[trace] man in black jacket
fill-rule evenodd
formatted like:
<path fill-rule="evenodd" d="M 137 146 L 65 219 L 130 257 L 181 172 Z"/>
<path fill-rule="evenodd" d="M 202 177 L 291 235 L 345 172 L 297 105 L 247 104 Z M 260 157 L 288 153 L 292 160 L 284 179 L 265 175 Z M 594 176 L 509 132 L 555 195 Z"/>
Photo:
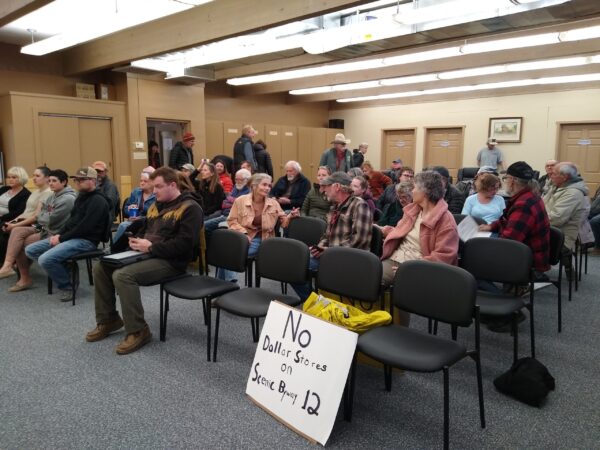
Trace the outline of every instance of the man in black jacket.
<path fill-rule="evenodd" d="M 161 167 L 149 177 L 153 182 L 157 201 L 148 210 L 145 221 L 134 237 L 130 237 L 128 244 L 131 249 L 151 256 L 152 257 L 117 269 L 101 264 L 94 267 L 96 328 L 86 334 L 86 341 L 93 342 L 104 339 L 111 333 L 125 326 L 126 338 L 116 346 L 116 352 L 121 355 L 134 352 L 150 341 L 152 335 L 145 320 L 139 285 L 155 283 L 165 278 L 185 272 L 187 265 L 193 258 L 195 244 L 198 240 L 199 232 L 203 224 L 203 211 L 189 193 L 180 193 L 176 171 L 171 168 Z M 121 302 L 122 320 L 116 309 L 116 293 Z"/>
<path fill-rule="evenodd" d="M 174 147 L 171 149 L 169 157 L 169 167 L 179 171 L 184 164 L 194 164 L 193 146 L 195 145 L 195 136 L 190 132 L 184 133 L 182 141 L 176 143 Z"/>
<path fill-rule="evenodd" d="M 91 167 L 80 168 L 71 178 L 75 179 L 77 189 L 79 193 L 72 210 L 69 218 L 63 227 L 57 234 L 29 245 L 25 249 L 26 255 L 33 260 L 37 260 L 41 267 L 45 270 L 61 292 L 61 301 L 72 301 L 72 288 L 69 272 L 64 263 L 67 259 L 76 254 L 96 249 L 99 243 L 107 239 L 110 225 L 110 216 L 109 205 L 103 194 L 96 190 L 97 176 L 96 170 Z"/>
<path fill-rule="evenodd" d="M 311 187 L 310 181 L 301 173 L 301 167 L 299 163 L 295 161 L 288 161 L 285 166 L 286 175 L 281 176 L 270 192 L 270 196 L 275 198 L 280 204 L 283 210 L 288 210 L 301 207 L 307 194 Z"/>
<path fill-rule="evenodd" d="M 258 168 L 252 140 L 257 133 L 252 125 L 245 125 L 242 129 L 242 134 L 234 144 L 233 150 L 234 168 L 235 171 L 240 170 L 242 162 L 247 161 L 251 164 L 253 172 L 256 172 Z"/>
<path fill-rule="evenodd" d="M 449 172 L 447 168 L 442 166 L 435 166 L 428 169 L 441 174 L 444 185 L 445 192 L 444 199 L 448 205 L 448 210 L 453 214 L 460 214 L 464 205 L 465 198 L 461 192 L 454 186 L 450 182 L 450 176 Z"/>

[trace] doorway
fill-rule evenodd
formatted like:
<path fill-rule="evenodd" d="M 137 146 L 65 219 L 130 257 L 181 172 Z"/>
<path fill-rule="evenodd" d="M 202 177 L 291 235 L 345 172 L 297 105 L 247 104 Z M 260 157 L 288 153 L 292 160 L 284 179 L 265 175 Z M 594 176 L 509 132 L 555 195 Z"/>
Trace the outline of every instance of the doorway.
<path fill-rule="evenodd" d="M 577 166 L 590 191 L 592 197 L 600 185 L 600 123 L 578 123 L 576 124 L 560 124 L 558 158 L 559 161 L 571 161 Z"/>
<path fill-rule="evenodd" d="M 160 150 L 161 160 L 161 165 L 168 166 L 170 154 L 171 150 L 177 142 L 182 140 L 183 135 L 189 128 L 189 122 L 185 122 L 153 119 L 147 119 L 147 131 L 148 151 L 149 153 L 151 147 L 150 142 L 155 141 L 158 145 Z M 148 153 L 148 164 L 150 164 L 150 156 Z"/>
<path fill-rule="evenodd" d="M 414 169 L 415 165 L 415 157 L 416 149 L 415 145 L 416 137 L 416 129 L 413 128 L 409 129 L 399 129 L 383 130 L 382 146 L 383 154 L 381 160 L 381 170 L 390 169 L 392 161 L 398 159 L 402 159 L 403 165 Z"/>
<path fill-rule="evenodd" d="M 447 168 L 452 178 L 456 179 L 458 169 L 462 167 L 463 151 L 463 141 L 464 127 L 446 127 L 444 128 L 426 128 L 426 133 L 424 159 L 424 167 L 439 166 L 443 166 Z"/>

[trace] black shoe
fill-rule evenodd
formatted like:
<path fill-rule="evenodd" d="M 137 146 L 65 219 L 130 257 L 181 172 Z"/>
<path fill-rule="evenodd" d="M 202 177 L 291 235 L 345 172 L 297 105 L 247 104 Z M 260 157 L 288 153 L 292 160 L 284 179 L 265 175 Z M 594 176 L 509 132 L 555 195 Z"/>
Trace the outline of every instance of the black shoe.
<path fill-rule="evenodd" d="M 496 323 L 488 325 L 488 329 L 493 332 L 502 333 L 508 333 L 512 331 L 512 314 L 511 316 L 503 317 L 502 320 Z M 518 312 L 517 325 L 522 322 L 525 321 L 526 317 L 522 312 Z"/>
<path fill-rule="evenodd" d="M 550 281 L 548 275 L 542 272 L 534 271 L 533 280 L 535 282 L 548 282 Z"/>

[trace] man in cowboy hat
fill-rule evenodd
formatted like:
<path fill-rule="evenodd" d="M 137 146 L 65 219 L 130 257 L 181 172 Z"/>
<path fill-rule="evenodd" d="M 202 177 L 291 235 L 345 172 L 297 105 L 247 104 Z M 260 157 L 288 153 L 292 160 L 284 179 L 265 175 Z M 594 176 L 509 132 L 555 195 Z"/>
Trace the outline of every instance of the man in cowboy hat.
<path fill-rule="evenodd" d="M 323 153 L 319 165 L 329 167 L 331 173 L 339 171 L 346 172 L 353 167 L 352 162 L 352 154 L 346 147 L 348 142 L 343 134 L 339 133 L 335 135 L 335 139 L 331 142 L 334 146 Z"/>

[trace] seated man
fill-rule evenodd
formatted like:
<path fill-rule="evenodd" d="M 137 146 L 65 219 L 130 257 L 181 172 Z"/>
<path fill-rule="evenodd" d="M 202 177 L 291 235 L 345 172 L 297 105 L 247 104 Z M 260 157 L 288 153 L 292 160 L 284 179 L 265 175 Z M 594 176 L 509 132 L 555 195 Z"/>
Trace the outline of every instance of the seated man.
<path fill-rule="evenodd" d="M 105 241 L 108 237 L 109 227 L 111 222 L 108 202 L 96 187 L 97 171 L 91 167 L 85 167 L 78 170 L 75 175 L 70 177 L 75 179 L 76 187 L 79 192 L 72 209 L 69 218 L 57 234 L 29 245 L 24 250 L 28 258 L 38 261 L 41 267 L 45 270 L 61 292 L 61 301 L 65 302 L 72 301 L 72 290 L 70 274 L 64 262 L 72 256 L 79 253 L 95 250 L 100 242 Z"/>
<path fill-rule="evenodd" d="M 305 198 L 311 187 L 310 182 L 301 172 L 301 167 L 299 163 L 295 161 L 288 161 L 285 165 L 285 169 L 286 175 L 280 177 L 273 187 L 270 196 L 275 198 L 281 206 L 283 210 L 287 211 L 294 208 L 301 208 Z"/>
<path fill-rule="evenodd" d="M 111 222 L 115 221 L 115 216 L 119 213 L 120 203 L 120 195 L 117 187 L 113 181 L 108 176 L 108 167 L 106 163 L 102 161 L 97 161 L 92 164 L 92 168 L 94 168 L 98 175 L 97 188 L 105 197 L 109 203 L 109 208 L 111 216 Z"/>
<path fill-rule="evenodd" d="M 149 166 L 144 169 L 140 175 L 139 186 L 132 191 L 129 198 L 124 201 L 123 208 L 123 214 L 124 220 L 120 223 L 114 236 L 112 241 L 117 242 L 130 225 L 141 217 L 145 217 L 150 206 L 154 203 L 156 198 L 153 189 L 153 185 L 150 180 L 150 176 L 155 170 L 153 167 Z"/>
<path fill-rule="evenodd" d="M 453 214 L 461 214 L 464 205 L 465 198 L 461 192 L 454 186 L 450 182 L 450 176 L 449 172 L 447 168 L 442 166 L 435 166 L 428 169 L 438 173 L 442 176 L 445 192 L 444 199 L 448 205 L 448 210 Z"/>
<path fill-rule="evenodd" d="M 205 235 L 206 241 L 208 241 L 212 232 L 217 229 L 220 223 L 226 221 L 235 199 L 242 195 L 250 194 L 250 187 L 247 185 L 252 173 L 245 169 L 239 169 L 235 175 L 235 184 L 232 191 L 223 202 L 220 216 L 209 219 L 204 222 Z"/>
<path fill-rule="evenodd" d="M 387 206 L 393 203 L 397 200 L 397 194 L 396 192 L 398 183 L 405 182 L 412 182 L 414 177 L 414 170 L 408 166 L 402 168 L 400 176 L 397 182 L 386 187 L 383 193 L 377 200 L 376 205 L 377 209 L 383 212 Z M 395 223 L 391 225 L 395 226 Z"/>
<path fill-rule="evenodd" d="M 148 284 L 185 272 L 187 265 L 193 258 L 194 248 L 203 220 L 202 210 L 189 193 L 182 194 L 179 189 L 177 172 L 171 168 L 161 167 L 149 177 L 153 182 L 157 202 L 150 207 L 144 224 L 134 237 L 129 238 L 129 247 L 134 250 L 149 254 L 154 257 L 116 269 L 100 264 L 94 266 L 96 327 L 86 335 L 86 341 L 93 342 L 101 340 L 125 325 L 126 337 L 116 348 L 117 354 L 127 354 L 135 351 L 151 340 L 151 333 L 145 321 L 139 286 L 140 283 Z M 120 299 L 123 320 L 119 315 L 116 309 L 116 294 Z"/>
<path fill-rule="evenodd" d="M 595 243 L 594 248 L 588 252 L 592 256 L 600 256 L 600 187 L 596 192 L 592 200 L 590 212 L 588 217 L 590 225 L 594 235 Z"/>
<path fill-rule="evenodd" d="M 373 220 L 371 212 L 366 202 L 361 198 L 352 195 L 352 190 L 351 186 L 352 178 L 344 172 L 335 172 L 319 182 L 329 201 L 333 202 L 333 207 L 327 217 L 327 227 L 318 244 L 310 249 L 311 255 L 309 268 L 313 272 L 318 269 L 320 255 L 330 247 L 339 246 L 356 248 L 370 251 Z M 291 284 L 298 295 L 303 301 L 307 299 L 311 292 L 310 284 Z"/>
<path fill-rule="evenodd" d="M 557 227 L 563 232 L 565 239 L 563 250 L 563 262 L 567 276 L 571 277 L 571 253 L 574 249 L 578 235 L 581 222 L 587 206 L 584 200 L 588 193 L 588 189 L 585 183 L 579 175 L 576 166 L 570 162 L 560 162 L 553 167 L 550 177 L 552 185 L 548 191 L 544 194 L 543 199 L 551 225 Z"/>
<path fill-rule="evenodd" d="M 533 253 L 533 266 L 538 274 L 538 278 L 542 278 L 540 274 L 550 269 L 549 260 L 550 238 L 550 224 L 542 200 L 531 192 L 530 183 L 534 176 L 533 170 L 526 162 L 521 161 L 511 164 L 508 168 L 504 178 L 506 191 L 511 195 L 500 219 L 490 224 L 480 225 L 479 230 L 484 231 L 491 231 L 497 233 L 500 238 L 511 239 L 522 242 L 529 246 Z"/>

